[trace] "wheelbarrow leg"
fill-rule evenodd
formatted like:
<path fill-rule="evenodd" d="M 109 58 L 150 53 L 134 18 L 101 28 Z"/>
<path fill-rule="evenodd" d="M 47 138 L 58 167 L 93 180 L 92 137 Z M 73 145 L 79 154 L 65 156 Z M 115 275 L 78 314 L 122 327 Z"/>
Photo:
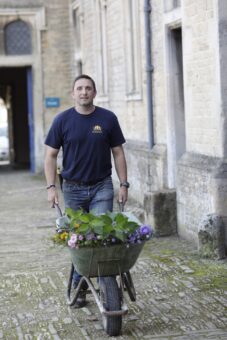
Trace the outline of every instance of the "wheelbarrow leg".
<path fill-rule="evenodd" d="M 83 289 L 83 287 L 86 281 L 85 277 L 81 277 L 81 278 L 78 284 L 77 288 L 73 288 L 72 290 L 73 275 L 74 271 L 74 266 L 72 263 L 71 267 L 69 279 L 67 289 L 67 301 L 68 305 L 73 306 L 79 305 L 76 307 L 82 307 L 86 304 L 85 300 L 86 294 L 86 290 Z M 79 297 L 82 298 L 82 294 L 83 294 L 84 299 L 84 303 L 82 300 L 79 304 Z"/>
<path fill-rule="evenodd" d="M 122 279 L 123 283 L 126 288 L 127 291 L 130 298 L 132 302 L 136 301 L 136 293 L 135 289 L 131 276 L 130 272 L 129 271 L 122 274 Z"/>
<path fill-rule="evenodd" d="M 70 295 L 72 286 L 72 282 L 74 270 L 74 266 L 72 263 L 71 268 L 69 278 L 67 289 L 67 295 L 68 299 L 70 299 Z"/>

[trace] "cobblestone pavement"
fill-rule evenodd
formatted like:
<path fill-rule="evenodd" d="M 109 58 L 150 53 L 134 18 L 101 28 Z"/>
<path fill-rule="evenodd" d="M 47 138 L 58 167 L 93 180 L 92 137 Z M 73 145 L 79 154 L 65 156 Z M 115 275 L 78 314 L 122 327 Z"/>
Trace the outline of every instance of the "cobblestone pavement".
<path fill-rule="evenodd" d="M 102 327 L 101 318 L 96 304 L 91 294 L 87 306 L 79 310 L 68 307 L 65 298 L 66 288 L 70 266 L 69 256 L 66 250 L 53 247 L 50 238 L 54 231 L 54 227 L 56 217 L 54 209 L 50 209 L 46 201 L 45 183 L 42 178 L 30 175 L 27 171 L 12 171 L 0 169 L 0 230 L 1 236 L 0 259 L 0 339 L 14 340 L 47 339 L 61 340 L 82 339 L 109 339 Z M 217 340 L 227 340 L 227 260 L 218 261 L 200 260 L 197 254 L 196 250 L 191 244 L 176 237 L 155 238 L 148 242 L 132 271 L 132 275 L 137 293 L 137 302 L 132 302 L 127 298 L 129 312 L 123 319 L 122 335 L 117 339 L 198 340 L 210 339 Z"/>

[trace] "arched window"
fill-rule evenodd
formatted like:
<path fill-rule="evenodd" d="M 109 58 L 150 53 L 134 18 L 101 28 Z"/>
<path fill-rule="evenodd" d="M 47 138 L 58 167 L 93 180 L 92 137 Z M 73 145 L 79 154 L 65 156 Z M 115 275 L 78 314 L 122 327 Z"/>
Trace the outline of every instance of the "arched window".
<path fill-rule="evenodd" d="M 29 25 L 25 22 L 21 20 L 16 20 L 6 25 L 4 31 L 5 51 L 7 55 L 23 55 L 30 54 L 32 53 L 31 32 Z"/>
<path fill-rule="evenodd" d="M 124 1 L 125 11 L 125 53 L 126 75 L 126 90 L 127 100 L 137 100 L 141 98 L 142 80 L 141 76 L 142 72 L 141 67 L 141 51 L 140 24 L 140 0 L 128 0 Z"/>

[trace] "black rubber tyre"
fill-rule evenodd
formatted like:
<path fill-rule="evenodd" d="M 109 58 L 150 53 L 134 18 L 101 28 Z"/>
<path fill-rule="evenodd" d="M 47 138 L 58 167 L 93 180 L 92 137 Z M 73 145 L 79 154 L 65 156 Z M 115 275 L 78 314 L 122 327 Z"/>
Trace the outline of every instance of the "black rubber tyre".
<path fill-rule="evenodd" d="M 121 304 L 120 291 L 115 277 L 109 276 L 111 277 L 101 277 L 99 282 L 100 290 L 100 297 L 106 310 L 109 311 L 117 311 L 121 310 Z M 107 316 L 103 315 L 102 317 L 103 325 L 104 329 L 108 335 L 112 336 L 116 336 L 120 335 L 122 326 L 122 316 Z"/>
<path fill-rule="evenodd" d="M 136 301 L 136 293 L 133 282 L 131 276 L 130 272 L 126 272 L 122 274 L 122 278 L 124 285 L 125 286 L 129 296 L 131 300 L 132 301 Z"/>

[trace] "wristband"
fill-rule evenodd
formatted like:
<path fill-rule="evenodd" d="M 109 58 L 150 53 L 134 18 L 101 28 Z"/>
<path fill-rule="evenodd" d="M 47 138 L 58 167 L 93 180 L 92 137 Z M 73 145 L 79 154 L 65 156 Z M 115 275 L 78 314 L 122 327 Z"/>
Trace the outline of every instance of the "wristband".
<path fill-rule="evenodd" d="M 53 187 L 55 188 L 56 187 L 55 184 L 52 184 L 47 187 L 46 188 L 47 190 Z"/>
<path fill-rule="evenodd" d="M 130 185 L 126 180 L 125 182 L 121 182 L 120 185 L 120 187 L 125 186 L 123 187 L 129 188 L 130 186 Z"/>

